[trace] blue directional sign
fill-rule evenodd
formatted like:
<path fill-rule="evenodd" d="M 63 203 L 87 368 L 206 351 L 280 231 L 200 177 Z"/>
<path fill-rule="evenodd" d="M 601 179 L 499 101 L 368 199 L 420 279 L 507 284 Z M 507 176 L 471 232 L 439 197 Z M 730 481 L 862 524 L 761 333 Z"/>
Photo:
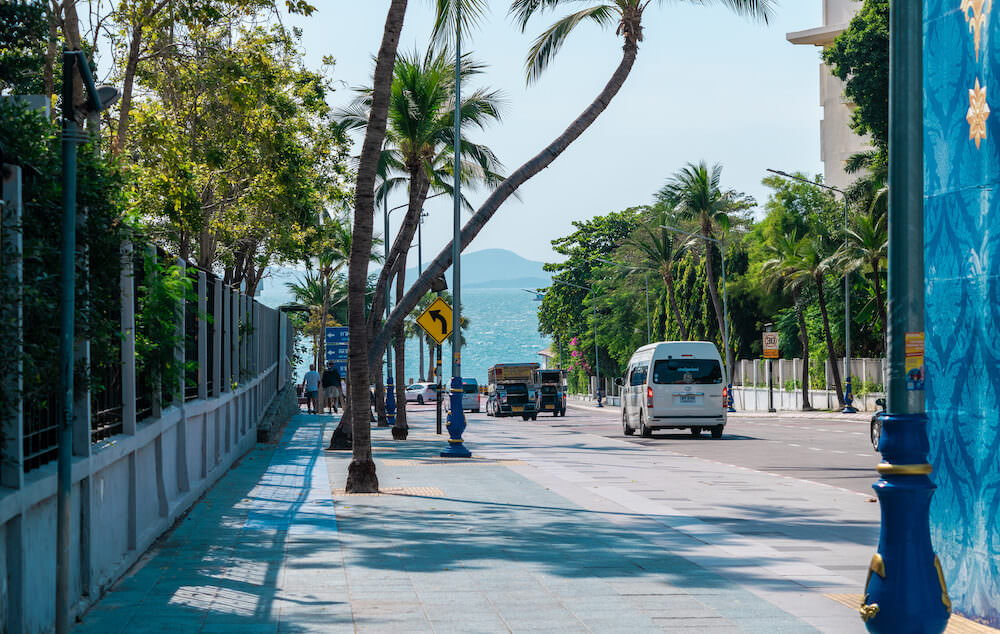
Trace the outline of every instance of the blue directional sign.
<path fill-rule="evenodd" d="M 325 357 L 326 361 L 333 361 L 336 368 L 342 377 L 346 378 L 347 372 L 348 343 L 349 339 L 347 327 L 327 327 L 325 335 Z"/>

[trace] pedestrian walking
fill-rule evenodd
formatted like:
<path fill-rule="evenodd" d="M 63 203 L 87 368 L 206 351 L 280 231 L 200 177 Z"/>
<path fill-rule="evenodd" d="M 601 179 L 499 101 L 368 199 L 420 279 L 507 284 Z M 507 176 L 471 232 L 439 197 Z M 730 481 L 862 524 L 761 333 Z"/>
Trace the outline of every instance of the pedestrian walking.
<path fill-rule="evenodd" d="M 322 375 L 322 384 L 326 405 L 332 407 L 332 413 L 337 413 L 337 409 L 341 393 L 341 384 L 342 378 L 333 361 L 328 361 L 327 366 Z"/>
<path fill-rule="evenodd" d="M 319 385 L 321 380 L 321 376 L 316 370 L 315 364 L 310 364 L 310 368 L 303 378 L 303 387 L 307 400 L 307 413 L 318 413 L 318 401 Z"/>

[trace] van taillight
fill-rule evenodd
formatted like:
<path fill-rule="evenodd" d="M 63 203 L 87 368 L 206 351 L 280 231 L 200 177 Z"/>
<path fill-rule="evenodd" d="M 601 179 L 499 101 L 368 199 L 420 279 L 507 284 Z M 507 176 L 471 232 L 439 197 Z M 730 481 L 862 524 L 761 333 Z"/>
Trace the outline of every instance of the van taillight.
<path fill-rule="evenodd" d="M 725 409 L 727 406 L 728 400 L 727 387 L 723 387 L 722 392 L 722 404 Z"/>
<path fill-rule="evenodd" d="M 651 386 L 647 386 L 647 407 L 653 407 L 654 405 L 653 394 L 653 390 Z"/>

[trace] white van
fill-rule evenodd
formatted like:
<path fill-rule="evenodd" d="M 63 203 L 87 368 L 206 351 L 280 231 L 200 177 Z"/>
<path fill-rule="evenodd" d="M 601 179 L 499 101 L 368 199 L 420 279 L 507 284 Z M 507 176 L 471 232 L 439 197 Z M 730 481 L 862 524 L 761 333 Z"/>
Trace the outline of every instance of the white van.
<path fill-rule="evenodd" d="M 651 437 L 653 430 L 689 428 L 693 435 L 700 435 L 702 430 L 708 427 L 713 438 L 721 438 L 726 421 L 727 409 L 724 399 L 724 379 L 722 359 L 715 345 L 710 342 L 659 342 L 639 348 L 630 359 L 624 379 L 617 380 L 622 387 L 622 422 L 624 434 L 631 435 L 638 429 L 643 437 Z"/>

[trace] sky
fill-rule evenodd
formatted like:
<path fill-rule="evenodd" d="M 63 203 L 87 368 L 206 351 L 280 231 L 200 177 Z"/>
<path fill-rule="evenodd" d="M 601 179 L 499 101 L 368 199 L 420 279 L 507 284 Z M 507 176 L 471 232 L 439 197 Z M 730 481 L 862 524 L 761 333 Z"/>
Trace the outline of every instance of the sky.
<path fill-rule="evenodd" d="M 767 168 L 820 173 L 819 49 L 787 43 L 785 33 L 821 25 L 821 0 L 781 0 L 769 26 L 738 17 L 724 8 L 669 0 L 651 5 L 644 16 L 644 36 L 635 65 L 623 88 L 598 120 L 549 167 L 520 188 L 521 200 L 509 199 L 466 251 L 503 247 L 535 261 L 560 261 L 550 241 L 573 231 L 572 222 L 647 203 L 672 174 L 689 162 L 705 161 L 723 164 L 723 185 L 753 195 L 763 205 L 769 189 L 760 184 Z M 580 24 L 540 80 L 526 86 L 523 59 L 535 35 L 580 4 L 536 16 L 523 35 L 506 14 L 509 1 L 491 0 L 490 11 L 477 30 L 463 36 L 463 48 L 489 67 L 471 86 L 501 89 L 506 101 L 502 122 L 485 131 L 469 133 L 469 138 L 491 146 L 510 173 L 556 137 L 594 99 L 621 59 L 621 39 L 593 23 Z M 317 68 L 325 54 L 337 59 L 333 77 L 340 88 L 330 96 L 334 106 L 345 105 L 352 97 L 351 88 L 369 83 L 385 20 L 388 0 L 315 0 L 318 9 L 311 17 L 287 16 L 285 25 L 301 27 L 307 64 Z M 427 262 L 447 244 L 452 232 L 452 203 L 444 198 L 427 202 L 423 254 Z M 431 0 L 410 0 L 399 51 L 424 51 L 429 39 L 433 14 Z M 486 198 L 485 191 L 467 193 L 476 206 Z M 391 233 L 396 232 L 402 211 L 391 214 Z M 376 229 L 381 234 L 382 216 L 376 211 Z M 401 192 L 389 207 L 406 202 Z"/>
<path fill-rule="evenodd" d="M 735 16 L 719 2 L 654 1 L 644 14 L 644 38 L 631 74 L 607 110 L 555 162 L 519 189 L 520 200 L 509 198 L 466 251 L 503 247 L 535 261 L 562 261 L 550 242 L 575 230 L 571 223 L 650 202 L 669 177 L 689 162 L 704 161 L 723 164 L 723 186 L 753 195 L 763 205 L 769 189 L 760 184 L 767 168 L 820 174 L 819 51 L 813 47 L 792 45 L 785 40 L 785 33 L 821 25 L 821 0 L 780 0 L 768 26 Z M 486 130 L 469 132 L 469 139 L 491 146 L 510 173 L 561 133 L 597 95 L 621 59 L 621 39 L 610 29 L 586 22 L 578 27 L 541 78 L 530 86 L 525 83 L 524 57 L 533 39 L 555 20 L 582 6 L 577 1 L 536 16 L 523 34 L 506 14 L 511 0 L 489 0 L 489 13 L 474 32 L 463 34 L 463 49 L 489 68 L 465 89 L 484 87 L 501 90 L 505 103 L 502 122 Z M 302 29 L 301 45 L 308 67 L 319 69 L 325 55 L 337 60 L 332 77 L 337 88 L 328 99 L 335 108 L 351 102 L 354 87 L 370 84 L 374 57 L 381 40 L 388 0 L 311 0 L 318 10 L 309 17 L 283 15 L 285 25 Z M 453 203 L 443 197 L 426 202 L 422 252 L 426 263 L 451 240 Z M 424 51 L 430 38 L 433 0 L 410 0 L 399 46 L 400 52 Z M 477 208 L 488 194 L 482 190 L 464 192 Z M 403 216 L 401 210 L 391 215 L 390 232 L 394 235 Z M 382 214 L 376 211 L 375 232 L 382 234 Z M 407 202 L 400 191 L 389 207 Z M 415 249 L 407 265 L 416 265 Z M 361 148 L 359 135 L 353 153 Z"/>

